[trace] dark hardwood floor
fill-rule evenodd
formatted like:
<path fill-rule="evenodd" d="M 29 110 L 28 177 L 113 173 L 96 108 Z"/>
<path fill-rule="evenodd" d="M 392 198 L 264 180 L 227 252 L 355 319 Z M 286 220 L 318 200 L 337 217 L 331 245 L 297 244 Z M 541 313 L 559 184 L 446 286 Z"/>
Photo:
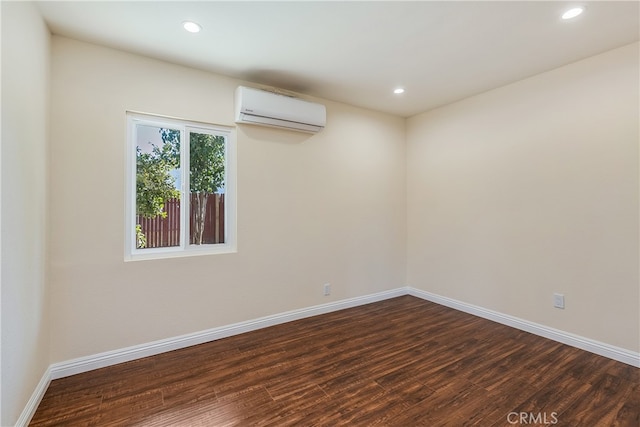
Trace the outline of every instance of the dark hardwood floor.
<path fill-rule="evenodd" d="M 602 426 L 640 426 L 640 369 L 410 296 L 402 297 L 319 316 L 52 381 L 30 425 L 35 426 L 268 426 L 470 426 L 546 425 L 598 427 Z"/>

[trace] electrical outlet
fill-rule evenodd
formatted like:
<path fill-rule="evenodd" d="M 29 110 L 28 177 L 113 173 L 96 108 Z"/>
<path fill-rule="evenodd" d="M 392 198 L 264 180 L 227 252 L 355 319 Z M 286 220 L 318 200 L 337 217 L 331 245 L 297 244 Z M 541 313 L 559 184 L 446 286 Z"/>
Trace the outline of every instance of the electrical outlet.
<path fill-rule="evenodd" d="M 322 286 L 324 286 L 324 294 L 325 296 L 329 296 L 331 292 L 331 285 L 330 283 L 326 283 Z"/>
<path fill-rule="evenodd" d="M 565 307 L 564 294 L 554 293 L 553 296 L 553 303 L 554 307 L 562 309 L 566 308 Z"/>

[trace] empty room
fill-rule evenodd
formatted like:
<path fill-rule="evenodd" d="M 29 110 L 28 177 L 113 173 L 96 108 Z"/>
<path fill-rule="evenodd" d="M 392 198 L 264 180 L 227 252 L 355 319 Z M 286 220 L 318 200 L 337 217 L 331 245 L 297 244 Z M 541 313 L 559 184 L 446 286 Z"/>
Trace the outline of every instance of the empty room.
<path fill-rule="evenodd" d="M 508 426 L 513 425 L 640 426 L 640 2 L 542 2 L 427 1 L 421 2 L 1 1 L 1 321 L 0 426 Z"/>

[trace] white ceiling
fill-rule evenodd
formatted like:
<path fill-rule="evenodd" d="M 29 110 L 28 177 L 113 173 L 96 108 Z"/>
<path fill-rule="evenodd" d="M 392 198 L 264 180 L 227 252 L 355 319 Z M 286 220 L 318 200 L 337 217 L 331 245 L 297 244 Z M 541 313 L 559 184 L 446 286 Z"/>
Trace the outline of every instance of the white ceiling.
<path fill-rule="evenodd" d="M 572 21 L 561 21 L 560 14 L 576 2 L 483 2 L 432 1 L 426 2 L 278 2 L 148 1 L 126 2 L 71 2 L 45 1 L 37 3 L 52 32 L 58 34 L 250 81 L 404 116 L 409 116 L 585 58 L 639 40 L 639 2 L 580 2 L 587 5 L 586 13 Z M 198 34 L 186 33 L 180 24 L 186 20 L 197 21 L 204 29 Z M 403 95 L 393 95 L 392 90 L 399 85 L 407 89 Z"/>

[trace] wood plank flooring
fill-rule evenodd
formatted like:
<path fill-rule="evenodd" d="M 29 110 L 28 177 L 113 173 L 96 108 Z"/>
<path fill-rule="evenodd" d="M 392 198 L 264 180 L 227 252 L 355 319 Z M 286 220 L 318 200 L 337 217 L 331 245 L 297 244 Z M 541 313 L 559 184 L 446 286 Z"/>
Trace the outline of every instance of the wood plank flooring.
<path fill-rule="evenodd" d="M 640 369 L 410 296 L 406 296 L 289 323 L 53 381 L 32 420 L 31 426 L 462 426 L 556 425 L 561 426 L 640 426 Z"/>

